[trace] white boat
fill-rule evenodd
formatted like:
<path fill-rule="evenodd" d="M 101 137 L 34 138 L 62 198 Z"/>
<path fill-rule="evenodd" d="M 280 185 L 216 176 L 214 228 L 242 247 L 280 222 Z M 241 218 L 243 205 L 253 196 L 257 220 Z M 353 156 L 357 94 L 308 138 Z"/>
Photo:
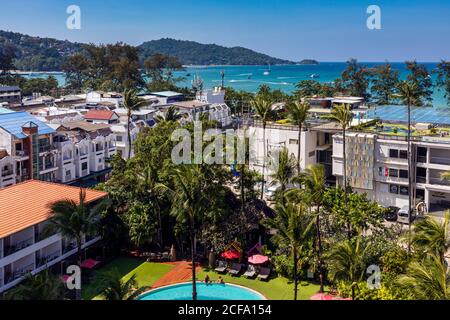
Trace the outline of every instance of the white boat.
<path fill-rule="evenodd" d="M 315 78 L 320 78 L 320 75 L 316 74 L 312 74 L 311 73 L 310 78 L 314 79 Z"/>
<path fill-rule="evenodd" d="M 264 71 L 263 75 L 267 75 L 265 76 L 270 75 L 271 68 L 269 63 L 269 69 Z"/>

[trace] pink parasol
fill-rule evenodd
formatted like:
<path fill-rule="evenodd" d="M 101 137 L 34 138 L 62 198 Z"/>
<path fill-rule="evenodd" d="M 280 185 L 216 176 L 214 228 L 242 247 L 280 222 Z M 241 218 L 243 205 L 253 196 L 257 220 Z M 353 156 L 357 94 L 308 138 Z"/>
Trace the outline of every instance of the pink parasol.
<path fill-rule="evenodd" d="M 237 251 L 233 250 L 229 250 L 222 253 L 221 256 L 222 257 L 229 260 L 237 259 L 241 256 L 240 255 Z"/>
<path fill-rule="evenodd" d="M 97 265 L 100 263 L 100 262 L 93 259 L 86 259 L 88 260 L 84 260 L 81 264 L 81 267 L 87 269 L 92 269 Z"/>
<path fill-rule="evenodd" d="M 266 263 L 269 259 L 268 257 L 263 255 L 257 254 L 248 258 L 248 262 L 252 264 L 262 264 Z"/>
<path fill-rule="evenodd" d="M 310 297 L 310 300 L 335 300 L 335 297 L 329 294 L 323 293 L 318 293 Z"/>

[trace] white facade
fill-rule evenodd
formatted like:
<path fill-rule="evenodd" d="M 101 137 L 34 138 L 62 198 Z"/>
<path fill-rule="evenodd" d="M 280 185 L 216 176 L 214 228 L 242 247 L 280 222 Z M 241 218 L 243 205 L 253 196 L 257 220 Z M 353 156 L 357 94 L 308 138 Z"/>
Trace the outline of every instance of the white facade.
<path fill-rule="evenodd" d="M 123 97 L 121 94 L 110 92 L 106 93 L 101 91 L 93 91 L 86 94 L 86 103 L 90 104 L 93 103 L 105 103 L 103 102 L 112 103 L 117 109 L 123 102 Z"/>

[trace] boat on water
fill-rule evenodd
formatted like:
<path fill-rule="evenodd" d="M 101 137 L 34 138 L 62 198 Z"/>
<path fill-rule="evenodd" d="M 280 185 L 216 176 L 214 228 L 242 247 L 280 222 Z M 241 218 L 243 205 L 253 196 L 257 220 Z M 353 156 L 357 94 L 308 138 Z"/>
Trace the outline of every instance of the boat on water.
<path fill-rule="evenodd" d="M 269 66 L 268 70 L 265 70 L 263 73 L 263 75 L 267 75 L 265 76 L 270 75 L 271 69 L 270 63 Z"/>
<path fill-rule="evenodd" d="M 315 78 L 320 78 L 320 75 L 316 74 L 312 74 L 311 73 L 310 78 L 314 79 Z"/>

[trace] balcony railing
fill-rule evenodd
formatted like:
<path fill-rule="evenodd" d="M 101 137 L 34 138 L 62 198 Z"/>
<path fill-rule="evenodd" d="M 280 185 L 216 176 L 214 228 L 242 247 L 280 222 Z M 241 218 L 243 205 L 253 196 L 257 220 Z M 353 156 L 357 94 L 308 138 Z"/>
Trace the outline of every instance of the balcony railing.
<path fill-rule="evenodd" d="M 60 250 L 53 252 L 47 255 L 46 256 L 39 259 L 38 259 L 37 263 L 37 267 L 43 266 L 44 265 L 56 259 L 60 256 Z"/>
<path fill-rule="evenodd" d="M 421 176 L 417 176 L 416 178 L 416 182 L 419 183 L 426 183 L 426 177 Z"/>
<path fill-rule="evenodd" d="M 441 178 L 431 177 L 429 179 L 429 183 L 432 184 L 446 186 L 450 186 L 450 181 Z"/>
<path fill-rule="evenodd" d="M 450 157 L 430 157 L 430 163 L 434 164 L 449 165 L 450 165 Z"/>
<path fill-rule="evenodd" d="M 4 177 L 9 176 L 14 174 L 14 171 L 12 170 L 3 170 L 1 176 Z"/>
<path fill-rule="evenodd" d="M 64 254 L 70 251 L 75 249 L 76 247 L 76 245 L 72 243 L 71 243 L 69 244 L 68 244 L 64 246 L 62 251 L 63 253 Z"/>
<path fill-rule="evenodd" d="M 28 247 L 32 245 L 34 241 L 34 238 L 32 237 L 29 238 L 24 240 L 10 246 L 7 246 L 5 249 L 5 256 L 7 256 L 12 254 L 18 251 Z"/>
<path fill-rule="evenodd" d="M 15 153 L 16 156 L 20 157 L 24 157 L 28 156 L 28 152 L 27 152 L 23 150 L 17 150 Z"/>
<path fill-rule="evenodd" d="M 417 162 L 422 163 L 426 163 L 427 161 L 427 156 L 419 156 L 418 154 L 417 158 Z"/>
<path fill-rule="evenodd" d="M 10 282 L 19 278 L 34 270 L 35 266 L 34 262 L 30 264 L 25 266 L 17 269 L 13 272 L 13 275 L 9 282 Z"/>
<path fill-rule="evenodd" d="M 42 171 L 52 169 L 56 167 L 56 164 L 54 162 L 48 161 L 50 162 L 40 163 L 39 166 L 39 171 Z M 45 164 L 45 168 L 44 166 Z"/>

